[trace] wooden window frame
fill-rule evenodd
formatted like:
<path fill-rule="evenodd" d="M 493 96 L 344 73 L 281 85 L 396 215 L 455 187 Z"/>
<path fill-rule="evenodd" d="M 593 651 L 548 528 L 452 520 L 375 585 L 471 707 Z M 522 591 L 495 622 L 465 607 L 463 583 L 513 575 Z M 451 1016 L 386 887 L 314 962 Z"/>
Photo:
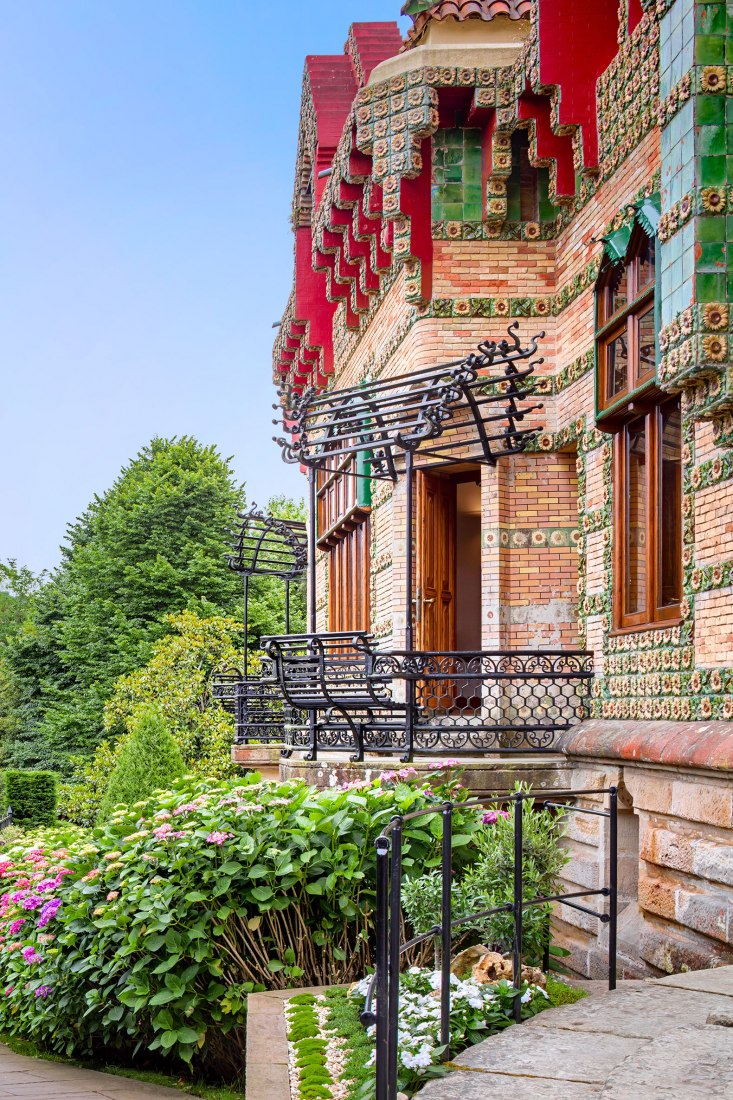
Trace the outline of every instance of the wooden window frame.
<path fill-rule="evenodd" d="M 369 521 L 371 506 L 360 502 L 357 477 L 358 457 L 347 454 L 333 471 L 319 471 L 317 477 L 316 498 L 317 518 L 317 547 L 329 553 L 328 591 L 329 595 L 329 631 L 370 630 L 370 571 L 369 546 L 371 534 Z"/>
<path fill-rule="evenodd" d="M 640 286 L 641 256 L 643 251 L 653 239 L 648 237 L 638 225 L 631 238 L 625 259 L 616 264 L 608 263 L 601 273 L 596 291 L 597 403 L 599 419 L 611 410 L 616 410 L 635 395 L 655 382 L 656 366 L 644 372 L 640 370 L 639 357 L 640 346 L 639 327 L 641 318 L 655 308 L 655 281 Z M 607 391 L 607 356 L 609 346 L 626 331 L 628 362 L 625 387 L 610 396 Z M 613 292 L 624 269 L 627 275 L 627 300 L 625 305 L 612 312 Z"/>
<path fill-rule="evenodd" d="M 679 520 L 677 536 L 677 558 L 680 563 L 680 600 L 661 607 L 661 580 L 662 530 L 661 518 L 662 434 L 662 417 L 664 410 L 674 403 L 679 403 L 679 398 L 667 398 L 650 404 L 645 411 L 640 411 L 617 431 L 614 446 L 614 536 L 613 633 L 628 633 L 647 629 L 662 625 L 675 625 L 680 622 L 682 529 L 682 489 L 680 483 L 679 498 Z M 645 608 L 628 614 L 625 609 L 626 589 L 628 504 L 630 496 L 628 453 L 628 440 L 629 428 L 642 417 L 645 423 L 648 458 L 645 471 L 645 490 L 648 509 L 646 555 Z"/>

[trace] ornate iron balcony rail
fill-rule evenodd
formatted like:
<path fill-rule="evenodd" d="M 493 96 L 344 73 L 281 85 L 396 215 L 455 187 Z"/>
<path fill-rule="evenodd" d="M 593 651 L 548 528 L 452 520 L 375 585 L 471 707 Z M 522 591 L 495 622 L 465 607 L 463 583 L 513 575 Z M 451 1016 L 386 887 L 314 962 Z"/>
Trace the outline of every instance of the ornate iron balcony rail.
<path fill-rule="evenodd" d="M 462 652 L 378 651 L 370 634 L 349 632 L 277 636 L 262 639 L 267 654 L 261 678 L 247 680 L 233 670 L 218 675 L 213 694 L 234 714 L 238 743 L 280 743 L 285 753 L 302 748 L 312 760 L 322 751 L 343 751 L 360 761 L 368 753 L 400 756 L 405 762 L 414 755 L 552 752 L 557 733 L 587 718 L 593 672 L 593 655 L 587 651 L 537 650 Z"/>

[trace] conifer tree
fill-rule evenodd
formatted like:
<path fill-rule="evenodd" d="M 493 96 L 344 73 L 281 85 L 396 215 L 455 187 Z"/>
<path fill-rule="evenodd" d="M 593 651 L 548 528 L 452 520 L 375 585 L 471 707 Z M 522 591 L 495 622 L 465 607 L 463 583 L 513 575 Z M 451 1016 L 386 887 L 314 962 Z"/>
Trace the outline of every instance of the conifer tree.
<path fill-rule="evenodd" d="M 167 789 L 174 780 L 184 774 L 184 762 L 177 745 L 164 720 L 154 708 L 141 710 L 129 738 L 122 747 L 117 765 L 112 773 L 99 813 L 99 822 L 107 820 L 117 804 L 122 803 L 129 805 L 146 798 L 156 789 Z"/>

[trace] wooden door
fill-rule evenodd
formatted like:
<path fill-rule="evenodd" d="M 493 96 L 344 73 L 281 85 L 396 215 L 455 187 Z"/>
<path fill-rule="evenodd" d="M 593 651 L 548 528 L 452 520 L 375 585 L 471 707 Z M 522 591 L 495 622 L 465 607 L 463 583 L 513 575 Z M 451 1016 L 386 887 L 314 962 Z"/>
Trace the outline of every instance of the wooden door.
<path fill-rule="evenodd" d="M 371 627 L 370 612 L 369 517 L 334 539 L 329 551 L 329 631 L 369 631 Z"/>
<path fill-rule="evenodd" d="M 416 555 L 416 639 L 418 648 L 427 651 L 455 650 L 456 521 L 456 484 L 448 478 L 441 478 L 422 471 L 417 471 Z"/>

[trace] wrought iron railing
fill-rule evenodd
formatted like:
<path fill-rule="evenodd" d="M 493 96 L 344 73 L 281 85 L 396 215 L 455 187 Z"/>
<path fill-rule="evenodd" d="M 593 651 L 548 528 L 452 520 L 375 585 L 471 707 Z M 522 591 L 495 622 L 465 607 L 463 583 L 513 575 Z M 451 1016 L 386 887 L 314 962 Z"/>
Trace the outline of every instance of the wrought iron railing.
<path fill-rule="evenodd" d="M 273 666 L 263 693 L 281 692 L 275 703 L 268 694 L 269 715 L 276 715 L 278 706 L 290 716 L 282 740 L 289 748 L 303 748 L 313 760 L 319 751 L 347 751 L 358 761 L 367 753 L 399 755 L 405 761 L 417 754 L 535 753 L 552 751 L 557 733 L 588 717 L 594 657 L 587 651 L 536 650 L 463 652 L 378 651 L 370 634 L 348 632 L 278 636 L 261 640 Z M 257 694 L 250 705 L 245 695 L 252 689 L 241 684 L 242 710 L 238 726 L 245 740 L 263 740 L 264 723 L 256 713 Z M 252 706 L 251 726 L 247 727 L 246 705 Z"/>
<path fill-rule="evenodd" d="M 9 806 L 6 812 L 0 819 L 0 833 L 8 827 L 12 826 L 13 822 L 13 815 L 12 808 Z"/>
<path fill-rule="evenodd" d="M 212 682 L 212 695 L 234 719 L 235 729 L 235 745 L 260 744 L 291 746 L 301 743 L 308 746 L 306 714 L 296 712 L 286 701 L 273 672 L 272 663 L 269 659 L 262 659 L 260 673 L 245 678 L 238 668 L 228 668 L 217 671 Z"/>
<path fill-rule="evenodd" d="M 522 937 L 523 913 L 528 908 L 552 903 L 568 907 L 608 925 L 608 989 L 616 987 L 617 961 L 617 787 L 601 790 L 555 791 L 551 801 L 540 802 L 538 808 L 598 816 L 609 821 L 607 884 L 597 889 L 525 898 L 523 866 L 523 804 L 536 802 L 536 795 L 522 790 L 508 797 L 494 796 L 456 803 L 449 802 L 405 815 L 395 815 L 376 840 L 376 969 L 370 983 L 361 1019 L 364 1026 L 376 1025 L 376 1100 L 397 1100 L 398 1032 L 401 960 L 405 952 L 429 940 L 436 940 L 440 948 L 440 1043 L 444 1062 L 450 1060 L 451 952 L 454 933 L 495 914 L 506 913 L 513 916 L 512 960 L 515 1022 L 521 1021 L 521 1003 L 523 942 Z M 454 809 L 461 813 L 497 804 L 514 805 L 513 901 L 454 919 L 452 912 L 452 830 Z M 402 840 L 404 823 L 433 814 L 442 816 L 441 903 L 440 923 L 404 942 L 402 938 Z M 578 797 L 598 798 L 608 796 L 607 810 L 573 804 Z M 601 912 L 581 902 L 593 897 L 607 899 L 606 909 Z"/>

